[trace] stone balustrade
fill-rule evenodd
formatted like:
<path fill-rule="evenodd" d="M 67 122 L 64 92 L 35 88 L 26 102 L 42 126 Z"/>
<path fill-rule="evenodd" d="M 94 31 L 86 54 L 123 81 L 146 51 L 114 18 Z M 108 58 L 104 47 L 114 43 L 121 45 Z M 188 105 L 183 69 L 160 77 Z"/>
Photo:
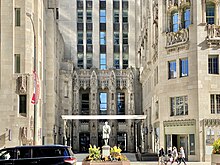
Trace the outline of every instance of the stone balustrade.
<path fill-rule="evenodd" d="M 177 32 L 168 32 L 166 35 L 166 46 L 169 47 L 181 44 L 187 42 L 189 39 L 189 32 L 188 28 L 186 29 L 182 29 Z"/>

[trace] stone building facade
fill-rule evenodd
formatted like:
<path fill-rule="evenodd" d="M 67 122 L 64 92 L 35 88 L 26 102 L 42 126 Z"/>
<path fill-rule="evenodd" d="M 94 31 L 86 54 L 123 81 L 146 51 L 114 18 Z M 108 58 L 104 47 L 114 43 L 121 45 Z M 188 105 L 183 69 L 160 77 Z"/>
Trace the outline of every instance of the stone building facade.
<path fill-rule="evenodd" d="M 135 47 L 137 23 L 135 19 L 138 13 L 139 1 L 127 0 L 99 0 L 77 0 L 75 1 L 63 0 L 59 2 L 60 17 L 58 21 L 59 27 L 64 39 L 65 45 L 65 53 L 60 72 L 60 109 L 62 114 L 69 115 L 128 115 L 141 114 L 141 86 L 139 82 L 139 71 L 137 67 L 136 54 Z M 102 134 L 102 130 L 105 120 L 68 120 L 64 131 L 67 138 L 67 144 L 72 146 L 74 151 L 83 152 L 88 152 L 89 144 L 103 146 Z M 137 123 L 133 120 L 108 120 L 112 130 L 110 141 L 110 146 L 119 145 L 124 151 L 135 152 L 137 144 L 136 145 L 137 138 L 134 133 Z M 59 123 L 63 123 L 62 119 Z"/>
<path fill-rule="evenodd" d="M 184 147 L 188 160 L 193 161 L 210 161 L 210 157 L 212 150 L 212 144 L 214 140 L 220 137 L 219 117 L 220 113 L 219 104 L 219 90 L 220 85 L 219 68 L 220 38 L 219 13 L 220 9 L 218 0 L 199 0 L 195 1 L 189 0 L 165 0 L 163 1 L 156 0 L 152 1 L 142 1 L 142 17 L 141 34 L 137 42 L 137 52 L 140 57 L 140 79 L 142 84 L 143 98 L 143 113 L 149 116 L 141 128 L 148 130 L 143 139 L 142 149 L 146 151 L 157 152 L 160 146 L 164 146 L 166 150 L 170 147 Z"/>
<path fill-rule="evenodd" d="M 0 148 L 19 145 L 26 145 L 48 143 L 54 143 L 53 131 L 55 120 L 55 114 L 58 109 L 59 91 L 59 81 L 58 77 L 59 71 L 59 60 L 63 55 L 63 41 L 56 24 L 56 12 L 55 1 L 39 0 L 40 1 L 24 0 L 14 0 L 10 1 L 6 0 L 1 0 L 0 5 L 0 12 L 1 16 L 0 23 L 1 38 L 0 57 L 0 110 L 1 114 L 0 121 Z M 31 103 L 34 91 L 34 76 L 33 72 L 34 68 L 34 51 L 36 51 L 36 73 L 37 85 L 41 88 L 37 88 L 39 99 L 36 108 L 36 114 L 34 118 L 34 105 Z M 34 44 L 34 36 L 36 39 L 36 44 Z M 34 135 L 34 127 L 36 131 Z M 60 51 L 56 50 L 57 47 Z"/>

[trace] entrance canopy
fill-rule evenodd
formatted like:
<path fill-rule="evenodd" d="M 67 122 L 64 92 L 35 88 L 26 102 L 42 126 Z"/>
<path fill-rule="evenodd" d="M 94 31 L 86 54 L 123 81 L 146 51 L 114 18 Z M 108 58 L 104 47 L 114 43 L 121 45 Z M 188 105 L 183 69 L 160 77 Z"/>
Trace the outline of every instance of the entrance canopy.
<path fill-rule="evenodd" d="M 84 119 L 92 120 L 95 119 L 135 119 L 139 120 L 142 119 L 146 119 L 147 117 L 147 115 L 62 115 L 62 119 L 66 120 L 70 119 L 71 120 L 76 119 L 74 120 L 79 119 L 79 120 Z"/>

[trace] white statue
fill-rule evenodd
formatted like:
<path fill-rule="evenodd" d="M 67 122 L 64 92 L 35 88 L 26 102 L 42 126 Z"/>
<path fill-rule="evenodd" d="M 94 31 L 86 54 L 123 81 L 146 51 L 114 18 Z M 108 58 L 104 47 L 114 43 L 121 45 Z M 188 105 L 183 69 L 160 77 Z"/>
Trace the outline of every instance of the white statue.
<path fill-rule="evenodd" d="M 106 121 L 104 126 L 103 127 L 103 138 L 106 146 L 107 145 L 108 145 L 109 136 L 111 131 L 111 130 L 110 126 L 109 126 L 107 121 Z"/>

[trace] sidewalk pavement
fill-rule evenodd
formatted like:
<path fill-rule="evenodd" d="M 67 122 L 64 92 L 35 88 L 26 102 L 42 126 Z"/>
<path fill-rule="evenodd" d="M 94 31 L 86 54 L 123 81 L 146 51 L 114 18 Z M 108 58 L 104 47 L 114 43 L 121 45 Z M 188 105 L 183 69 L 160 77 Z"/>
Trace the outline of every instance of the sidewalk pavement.
<path fill-rule="evenodd" d="M 122 153 L 125 154 L 130 161 L 130 165 L 158 165 L 158 162 L 142 161 L 137 161 L 136 158 L 135 153 Z M 87 153 L 85 154 L 75 154 L 75 156 L 77 159 L 77 165 L 82 165 L 82 160 L 89 154 Z M 211 165 L 211 163 L 209 162 L 187 162 L 186 161 L 187 165 Z M 177 163 L 173 163 L 173 165 L 177 165 Z M 180 165 L 184 165 L 183 163 Z"/>

